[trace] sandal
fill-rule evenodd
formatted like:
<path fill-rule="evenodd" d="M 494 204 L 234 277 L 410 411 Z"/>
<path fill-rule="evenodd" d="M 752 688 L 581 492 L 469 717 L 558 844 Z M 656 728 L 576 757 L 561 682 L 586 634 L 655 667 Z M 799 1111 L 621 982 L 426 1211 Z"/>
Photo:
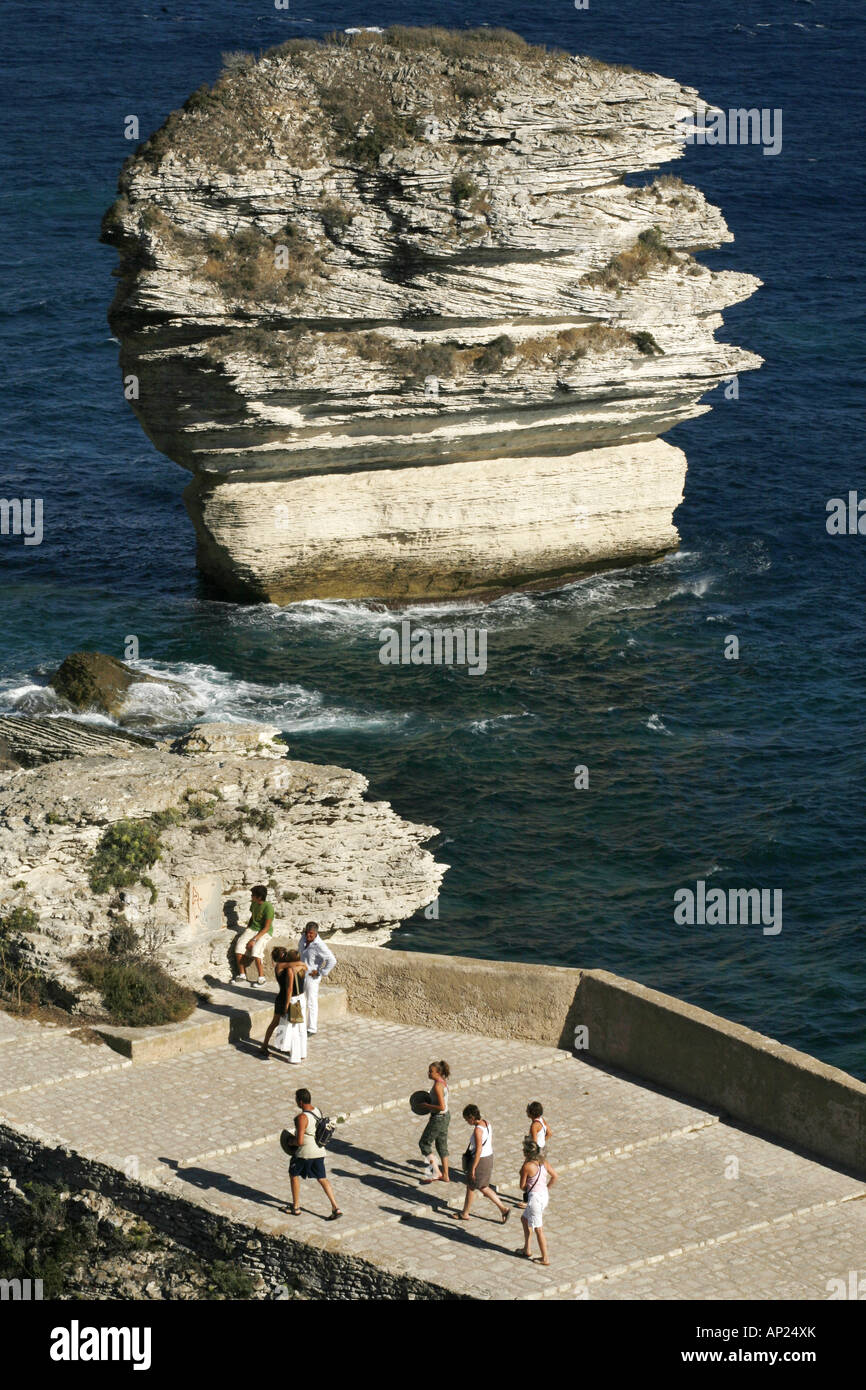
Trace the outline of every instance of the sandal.
<path fill-rule="evenodd" d="M 501 1215 L 501 1224 L 505 1224 L 508 1220 L 511 1214 L 510 1209 L 506 1208 Z"/>
<path fill-rule="evenodd" d="M 450 1213 L 451 1218 L 463 1222 L 467 1222 L 471 1219 L 461 1213 Z"/>
<path fill-rule="evenodd" d="M 299 1216 L 302 1210 L 298 1207 L 289 1206 L 285 1206 L 280 1209 L 285 1214 L 289 1214 L 295 1216 Z"/>
<path fill-rule="evenodd" d="M 331 1213 L 326 1219 L 329 1221 L 333 1221 L 342 1217 L 343 1215 L 342 1211 L 338 1209 L 334 1209 Z"/>

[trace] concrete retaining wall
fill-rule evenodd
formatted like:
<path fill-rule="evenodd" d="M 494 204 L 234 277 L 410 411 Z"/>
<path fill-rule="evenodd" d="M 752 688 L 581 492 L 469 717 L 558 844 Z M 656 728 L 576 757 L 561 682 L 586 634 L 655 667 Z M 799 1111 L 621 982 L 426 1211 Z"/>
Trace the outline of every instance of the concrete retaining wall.
<path fill-rule="evenodd" d="M 588 1050 L 591 1056 L 718 1108 L 737 1120 L 861 1174 L 866 1173 L 866 1085 L 846 1073 L 765 1036 L 675 998 L 604 971 L 583 972 L 578 992 L 576 1017 L 588 1029 Z"/>
<path fill-rule="evenodd" d="M 580 970 L 397 951 L 370 946 L 333 943 L 338 964 L 330 979 L 346 990 L 349 1012 L 424 1027 L 560 1046 L 570 1045 L 574 1033 L 570 1022 L 581 977 Z"/>
<path fill-rule="evenodd" d="M 733 1119 L 866 1176 L 866 1085 L 848 1074 L 738 1024 L 609 972 L 421 954 L 355 945 L 334 946 L 339 962 L 332 978 L 347 990 L 349 1011 L 394 1021 L 572 1048 L 578 1024 L 587 1027 L 586 1051 L 591 1057 L 725 1112 Z"/>

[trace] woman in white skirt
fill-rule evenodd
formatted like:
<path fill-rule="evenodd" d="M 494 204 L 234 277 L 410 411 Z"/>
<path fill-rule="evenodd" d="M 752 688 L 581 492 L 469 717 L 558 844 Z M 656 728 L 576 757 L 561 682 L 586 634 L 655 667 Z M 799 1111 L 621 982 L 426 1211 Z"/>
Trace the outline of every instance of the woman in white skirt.
<path fill-rule="evenodd" d="M 293 1064 L 300 1064 L 307 1056 L 306 1004 L 304 993 L 304 979 L 307 968 L 301 963 L 299 951 L 276 948 L 273 954 L 275 974 L 279 987 L 275 1016 L 279 1014 L 279 1020 L 273 1032 L 272 1046 L 287 1056 L 287 1060 Z M 263 1050 L 266 1054 L 271 1031 L 270 1026 L 263 1043 Z M 281 958 L 276 960 L 278 950 Z"/>
<path fill-rule="evenodd" d="M 541 1149 L 537 1143 L 527 1137 L 523 1145 L 524 1160 L 520 1175 L 519 1182 L 526 1199 L 526 1206 L 521 1216 L 524 1233 L 524 1248 L 516 1253 L 531 1259 L 531 1242 L 533 1229 L 536 1235 L 541 1258 L 540 1263 L 547 1266 L 549 1262 L 547 1245 L 543 1230 L 543 1214 L 549 1202 L 548 1190 L 557 1179 L 557 1175 L 545 1158 Z"/>

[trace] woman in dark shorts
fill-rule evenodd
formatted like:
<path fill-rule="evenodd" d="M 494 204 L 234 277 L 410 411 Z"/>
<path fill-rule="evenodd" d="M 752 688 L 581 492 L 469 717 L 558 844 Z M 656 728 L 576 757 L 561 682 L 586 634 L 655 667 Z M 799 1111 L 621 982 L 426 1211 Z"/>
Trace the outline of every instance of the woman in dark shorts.
<path fill-rule="evenodd" d="M 292 1206 L 283 1209 L 296 1217 L 301 1214 L 299 1202 L 300 1192 L 300 1180 L 313 1179 L 317 1181 L 330 1201 L 332 1210 L 328 1220 L 335 1220 L 342 1216 L 326 1174 L 325 1161 L 325 1150 L 315 1143 L 316 1121 L 322 1114 L 313 1106 L 309 1090 L 302 1088 L 295 1092 L 296 1102 L 300 1108 L 295 1120 L 295 1152 L 290 1161 L 289 1170 L 292 1198 Z"/>
<path fill-rule="evenodd" d="M 463 1109 L 463 1118 L 472 1128 L 472 1133 L 467 1151 L 464 1155 L 464 1167 L 466 1175 L 466 1193 L 462 1212 L 453 1214 L 455 1219 L 464 1221 L 468 1220 L 475 1193 L 479 1191 L 498 1208 L 503 1225 L 508 1219 L 510 1212 L 500 1200 L 492 1188 L 493 1157 L 492 1126 L 482 1116 L 477 1106 L 469 1104 Z"/>

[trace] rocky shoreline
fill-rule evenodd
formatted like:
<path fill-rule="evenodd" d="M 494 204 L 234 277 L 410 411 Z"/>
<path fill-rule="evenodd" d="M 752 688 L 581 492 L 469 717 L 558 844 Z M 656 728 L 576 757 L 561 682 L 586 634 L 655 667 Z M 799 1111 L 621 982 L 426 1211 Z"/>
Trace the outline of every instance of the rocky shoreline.
<path fill-rule="evenodd" d="M 348 769 L 293 760 L 276 727 L 257 724 L 202 723 L 174 740 L 132 738 L 122 729 L 63 718 L 42 720 L 10 716 L 0 721 L 0 737 L 12 753 L 0 778 L 0 948 L 34 976 L 49 982 L 58 1001 L 74 1013 L 97 1016 L 102 1001 L 84 985 L 74 962 L 83 951 L 104 950 L 109 939 L 143 942 L 174 979 L 198 992 L 206 991 L 209 975 L 227 975 L 231 942 L 248 915 L 250 887 L 265 881 L 277 909 L 274 941 L 295 946 L 303 923 L 315 918 L 324 937 L 384 943 L 404 920 L 435 899 L 446 867 L 423 846 L 438 833 L 434 827 L 404 822 L 387 802 L 369 800 L 367 778 Z"/>

